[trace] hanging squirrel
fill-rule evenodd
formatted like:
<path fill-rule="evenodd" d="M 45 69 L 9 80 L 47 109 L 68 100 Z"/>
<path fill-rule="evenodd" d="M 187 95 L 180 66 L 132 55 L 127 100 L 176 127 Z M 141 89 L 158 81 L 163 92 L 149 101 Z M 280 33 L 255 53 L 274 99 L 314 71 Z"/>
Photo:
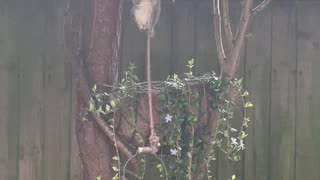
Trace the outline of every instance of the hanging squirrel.
<path fill-rule="evenodd" d="M 147 31 L 151 38 L 152 37 L 154 36 L 154 29 L 159 19 L 161 11 L 161 0 L 132 0 L 133 4 L 133 6 L 131 10 L 134 17 L 134 19 L 137 25 L 140 30 Z"/>

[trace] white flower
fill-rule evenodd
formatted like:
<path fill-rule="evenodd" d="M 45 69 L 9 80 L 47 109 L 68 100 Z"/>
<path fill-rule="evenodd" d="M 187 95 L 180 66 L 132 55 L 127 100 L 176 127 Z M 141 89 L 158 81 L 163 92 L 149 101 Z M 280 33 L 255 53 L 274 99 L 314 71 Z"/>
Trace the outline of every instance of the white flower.
<path fill-rule="evenodd" d="M 235 138 L 231 138 L 231 142 L 232 140 L 231 145 L 237 146 L 238 144 L 237 139 Z"/>
<path fill-rule="evenodd" d="M 245 148 L 245 146 L 243 142 L 241 142 L 239 146 L 241 149 L 242 150 L 246 149 Z"/>
<path fill-rule="evenodd" d="M 172 122 L 172 116 L 170 114 L 166 114 L 166 115 L 165 119 L 166 123 Z"/>
<path fill-rule="evenodd" d="M 170 151 L 171 155 L 176 156 L 178 151 L 176 150 L 178 149 L 170 149 Z"/>

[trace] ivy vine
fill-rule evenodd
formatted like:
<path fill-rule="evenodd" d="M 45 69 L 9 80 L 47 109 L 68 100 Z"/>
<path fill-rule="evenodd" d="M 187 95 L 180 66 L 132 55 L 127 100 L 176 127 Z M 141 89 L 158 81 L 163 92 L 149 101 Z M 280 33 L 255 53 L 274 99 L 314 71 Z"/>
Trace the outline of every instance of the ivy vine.
<path fill-rule="evenodd" d="M 244 90 L 242 79 L 234 79 L 227 83 L 222 76 L 218 75 L 214 72 L 207 73 L 201 76 L 197 76 L 193 75 L 194 60 L 189 60 L 187 63 L 188 72 L 184 73 L 184 77 L 180 77 L 176 74 L 169 76 L 166 81 L 156 81 L 152 82 L 152 89 L 160 93 L 159 100 L 164 104 L 158 115 L 161 119 L 160 124 L 156 127 L 157 135 L 161 138 L 160 143 L 161 143 L 160 150 L 157 155 L 161 161 L 156 167 L 159 171 L 160 176 L 169 179 L 188 179 L 194 174 L 202 173 L 203 169 L 200 169 L 198 165 L 204 161 L 209 165 L 215 158 L 214 150 L 208 159 L 203 159 L 203 149 L 208 143 L 212 143 L 227 155 L 228 159 L 232 161 L 238 161 L 241 159 L 240 152 L 245 149 L 246 128 L 248 127 L 249 118 L 245 110 L 253 106 L 252 102 L 246 102 L 244 97 L 248 96 L 248 92 Z M 90 103 L 89 111 L 93 111 L 103 116 L 109 126 L 113 129 L 113 133 L 116 134 L 114 116 L 125 101 L 129 99 L 133 99 L 147 91 L 147 86 L 146 82 L 139 82 L 138 77 L 134 74 L 135 66 L 131 64 L 128 70 L 124 75 L 117 87 L 113 87 L 113 92 L 109 94 L 105 92 L 97 90 L 96 85 L 92 89 L 92 97 Z M 235 93 L 237 97 L 241 99 L 241 106 L 243 113 L 241 128 L 237 129 L 231 125 L 235 118 L 234 110 L 238 106 L 227 97 L 225 91 L 227 89 L 232 89 Z M 213 140 L 208 135 L 209 131 L 205 125 L 204 121 L 208 120 L 206 111 L 211 111 L 218 110 L 219 114 L 219 130 Z M 115 164 L 113 169 L 117 174 L 112 179 L 120 179 L 121 162 L 119 153 L 117 147 L 117 156 L 113 157 Z M 142 162 L 142 171 L 140 174 L 141 180 L 144 175 L 145 164 Z M 207 168 L 208 179 L 211 179 L 209 168 Z M 145 161 L 142 155 L 140 160 Z M 235 180 L 235 175 L 231 177 Z M 123 169 L 124 173 L 127 170 Z"/>

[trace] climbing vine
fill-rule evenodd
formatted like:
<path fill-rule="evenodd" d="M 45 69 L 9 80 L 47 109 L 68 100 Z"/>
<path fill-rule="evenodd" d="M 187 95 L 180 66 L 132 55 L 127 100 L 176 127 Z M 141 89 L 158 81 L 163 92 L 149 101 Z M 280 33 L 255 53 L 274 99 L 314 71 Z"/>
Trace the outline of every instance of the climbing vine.
<path fill-rule="evenodd" d="M 245 149 L 246 128 L 248 127 L 249 118 L 245 110 L 253 106 L 251 102 L 246 102 L 245 98 L 249 93 L 243 89 L 242 79 L 233 79 L 230 81 L 225 81 L 222 75 L 218 75 L 214 72 L 207 73 L 201 76 L 195 76 L 193 73 L 194 59 L 187 62 L 187 71 L 182 78 L 175 74 L 168 76 L 167 80 L 163 81 L 152 82 L 152 89 L 153 93 L 158 95 L 158 103 L 160 108 L 155 115 L 159 117 L 156 123 L 156 133 L 160 138 L 159 150 L 156 155 L 160 163 L 156 167 L 159 171 L 159 175 L 168 179 L 191 179 L 196 174 L 203 173 L 207 174 L 207 178 L 211 179 L 210 172 L 202 172 L 209 171 L 209 163 L 215 159 L 215 151 L 211 150 L 209 158 L 206 158 L 203 149 L 209 144 L 213 144 L 227 155 L 228 159 L 232 161 L 239 161 L 241 157 L 240 152 Z M 122 121 L 130 121 L 130 119 L 137 119 L 135 113 L 131 113 L 133 117 L 121 117 L 121 111 L 129 111 L 129 109 L 122 109 L 124 104 L 131 106 L 130 110 L 134 109 L 137 104 L 128 102 L 134 102 L 147 93 L 147 86 L 146 82 L 139 82 L 138 77 L 134 74 L 135 66 L 131 65 L 118 85 L 113 90 L 111 94 L 98 90 L 95 85 L 92 89 L 92 94 L 89 106 L 89 111 L 99 114 L 112 130 L 115 142 L 120 130 L 122 129 L 115 127 Z M 138 153 L 127 159 L 136 158 L 140 158 L 142 172 L 136 175 L 142 179 L 144 173 L 146 157 L 139 155 L 139 147 L 148 144 L 144 136 L 139 141 L 143 143 L 137 143 L 133 140 L 126 140 L 126 146 L 131 150 Z M 122 174 L 126 173 L 126 167 L 128 162 L 122 160 L 116 144 L 117 156 L 112 158 L 115 162 L 113 169 L 116 173 L 113 179 L 120 179 Z M 219 119 L 216 136 L 211 139 L 207 125 L 208 121 L 212 120 L 209 114 L 217 110 L 219 113 Z M 228 97 L 226 90 L 232 90 L 233 94 L 239 99 L 241 103 L 232 102 L 232 98 Z M 132 134 L 139 133 L 139 128 L 135 122 L 130 125 Z M 237 129 L 233 125 L 237 118 L 241 118 L 242 122 L 241 127 Z M 236 108 L 243 111 L 242 117 L 234 116 Z M 201 163 L 207 163 L 207 169 L 202 169 Z M 145 111 L 145 109 L 139 109 L 136 111 Z M 112 86 L 104 85 L 108 87 Z"/>
<path fill-rule="evenodd" d="M 83 57 L 78 53 L 81 60 L 77 59 L 73 63 L 78 75 L 77 92 L 81 97 L 81 111 L 79 119 L 86 120 L 85 116 L 90 116 L 89 120 L 94 120 L 102 131 L 115 146 L 115 151 L 112 164 L 114 172 L 113 179 L 127 179 L 126 175 L 139 179 L 143 179 L 148 159 L 146 154 L 154 156 L 160 162 L 156 165 L 160 175 L 166 179 L 211 179 L 210 162 L 214 160 L 218 148 L 225 153 L 230 161 L 240 161 L 240 151 L 245 149 L 244 141 L 247 136 L 246 130 L 249 120 L 245 109 L 252 107 L 252 103 L 244 101 L 248 93 L 242 88 L 242 79 L 234 79 L 240 64 L 241 51 L 248 36 L 247 31 L 252 18 L 256 13 L 262 11 L 272 0 L 262 0 L 256 7 L 254 0 L 241 0 L 241 12 L 238 21 L 232 27 L 230 18 L 229 1 L 212 0 L 212 6 L 215 46 L 217 51 L 220 74 L 210 72 L 201 76 L 194 76 L 193 71 L 194 61 L 190 60 L 187 64 L 188 70 L 183 77 L 175 74 L 171 75 L 164 81 L 151 83 L 150 57 L 151 41 L 157 20 L 160 15 L 160 1 L 149 0 L 139 1 L 134 0 L 132 12 L 139 28 L 147 34 L 146 50 L 146 69 L 148 82 L 140 82 L 134 72 L 135 66 L 131 66 L 122 79 L 115 87 L 101 84 L 100 83 L 110 83 L 117 73 L 117 53 L 119 47 L 122 1 L 92 1 L 94 9 L 91 38 L 82 35 L 83 30 L 79 31 L 79 44 L 86 42 L 86 38 L 90 39 L 89 49 L 79 48 L 88 52 L 88 57 Z M 82 160 L 91 167 L 98 158 L 88 159 Z M 240 122 L 235 118 L 242 118 L 242 123 L 240 127 L 234 125 L 234 122 Z M 119 5 L 119 16 L 111 10 Z M 106 26 L 117 30 L 117 32 L 105 31 Z M 98 83 L 93 87 L 88 86 L 93 82 Z M 99 152 L 92 152 L 93 155 L 100 156 Z M 111 93 L 107 93 L 106 89 L 112 88 Z M 139 11 L 143 9 L 147 16 L 142 16 L 143 11 Z M 237 176 L 233 175 L 230 179 L 235 180 Z M 86 77 L 87 71 L 92 78 Z M 98 179 L 103 179 L 102 175 L 97 177 L 93 174 Z M 243 111 L 241 116 L 236 112 Z M 99 68 L 102 65 L 109 68 Z M 91 112 L 86 113 L 86 107 Z M 118 28 L 112 28 L 117 24 Z M 85 167 L 85 171 L 91 168 Z M 149 106 L 149 113 L 146 112 Z M 101 21 L 98 17 L 103 17 Z"/>

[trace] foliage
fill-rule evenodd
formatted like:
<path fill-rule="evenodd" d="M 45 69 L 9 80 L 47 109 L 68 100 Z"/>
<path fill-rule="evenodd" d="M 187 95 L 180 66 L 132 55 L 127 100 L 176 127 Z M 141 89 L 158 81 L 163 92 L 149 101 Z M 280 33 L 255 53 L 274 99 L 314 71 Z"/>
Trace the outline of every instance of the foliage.
<path fill-rule="evenodd" d="M 204 171 L 197 166 L 205 160 L 208 164 L 215 158 L 214 150 L 208 159 L 204 159 L 203 150 L 209 143 L 212 143 L 227 155 L 228 159 L 232 161 L 240 161 L 239 152 L 245 149 L 244 140 L 248 134 L 244 131 L 248 126 L 249 119 L 246 114 L 246 109 L 253 106 L 251 102 L 245 102 L 244 98 L 248 95 L 248 92 L 244 91 L 242 85 L 242 79 L 233 79 L 232 81 L 226 82 L 222 76 L 212 72 L 199 76 L 194 76 L 193 72 L 194 60 L 190 60 L 187 64 L 188 71 L 184 75 L 184 79 L 175 74 L 168 77 L 166 81 L 160 82 L 152 82 L 152 89 L 160 92 L 160 100 L 163 104 L 162 110 L 158 113 L 162 120 L 156 130 L 158 135 L 161 139 L 161 147 L 158 156 L 163 163 L 156 165 L 161 177 L 168 176 L 167 179 L 187 179 L 193 174 L 197 174 Z M 145 82 L 139 82 L 138 78 L 134 73 L 135 65 L 131 65 L 117 87 L 113 87 L 114 91 L 110 94 L 98 91 L 95 85 L 92 89 L 92 96 L 89 111 L 94 111 L 98 113 L 102 116 L 109 117 L 106 120 L 115 133 L 114 123 L 114 115 L 110 117 L 110 114 L 115 114 L 123 102 L 128 99 L 134 99 L 137 95 L 147 92 L 147 87 Z M 240 129 L 237 129 L 232 126 L 236 104 L 230 100 L 225 91 L 229 89 L 233 89 L 242 101 L 244 117 Z M 218 109 L 219 115 L 219 129 L 214 139 L 209 138 L 209 131 L 203 122 L 207 120 L 206 114 Z M 115 179 L 119 179 L 120 175 L 120 155 L 113 158 L 119 165 L 112 167 L 116 173 Z M 204 109 L 204 112 L 199 113 L 199 109 Z M 211 179 L 210 175 L 207 179 Z M 235 179 L 234 175 L 231 179 Z"/>

